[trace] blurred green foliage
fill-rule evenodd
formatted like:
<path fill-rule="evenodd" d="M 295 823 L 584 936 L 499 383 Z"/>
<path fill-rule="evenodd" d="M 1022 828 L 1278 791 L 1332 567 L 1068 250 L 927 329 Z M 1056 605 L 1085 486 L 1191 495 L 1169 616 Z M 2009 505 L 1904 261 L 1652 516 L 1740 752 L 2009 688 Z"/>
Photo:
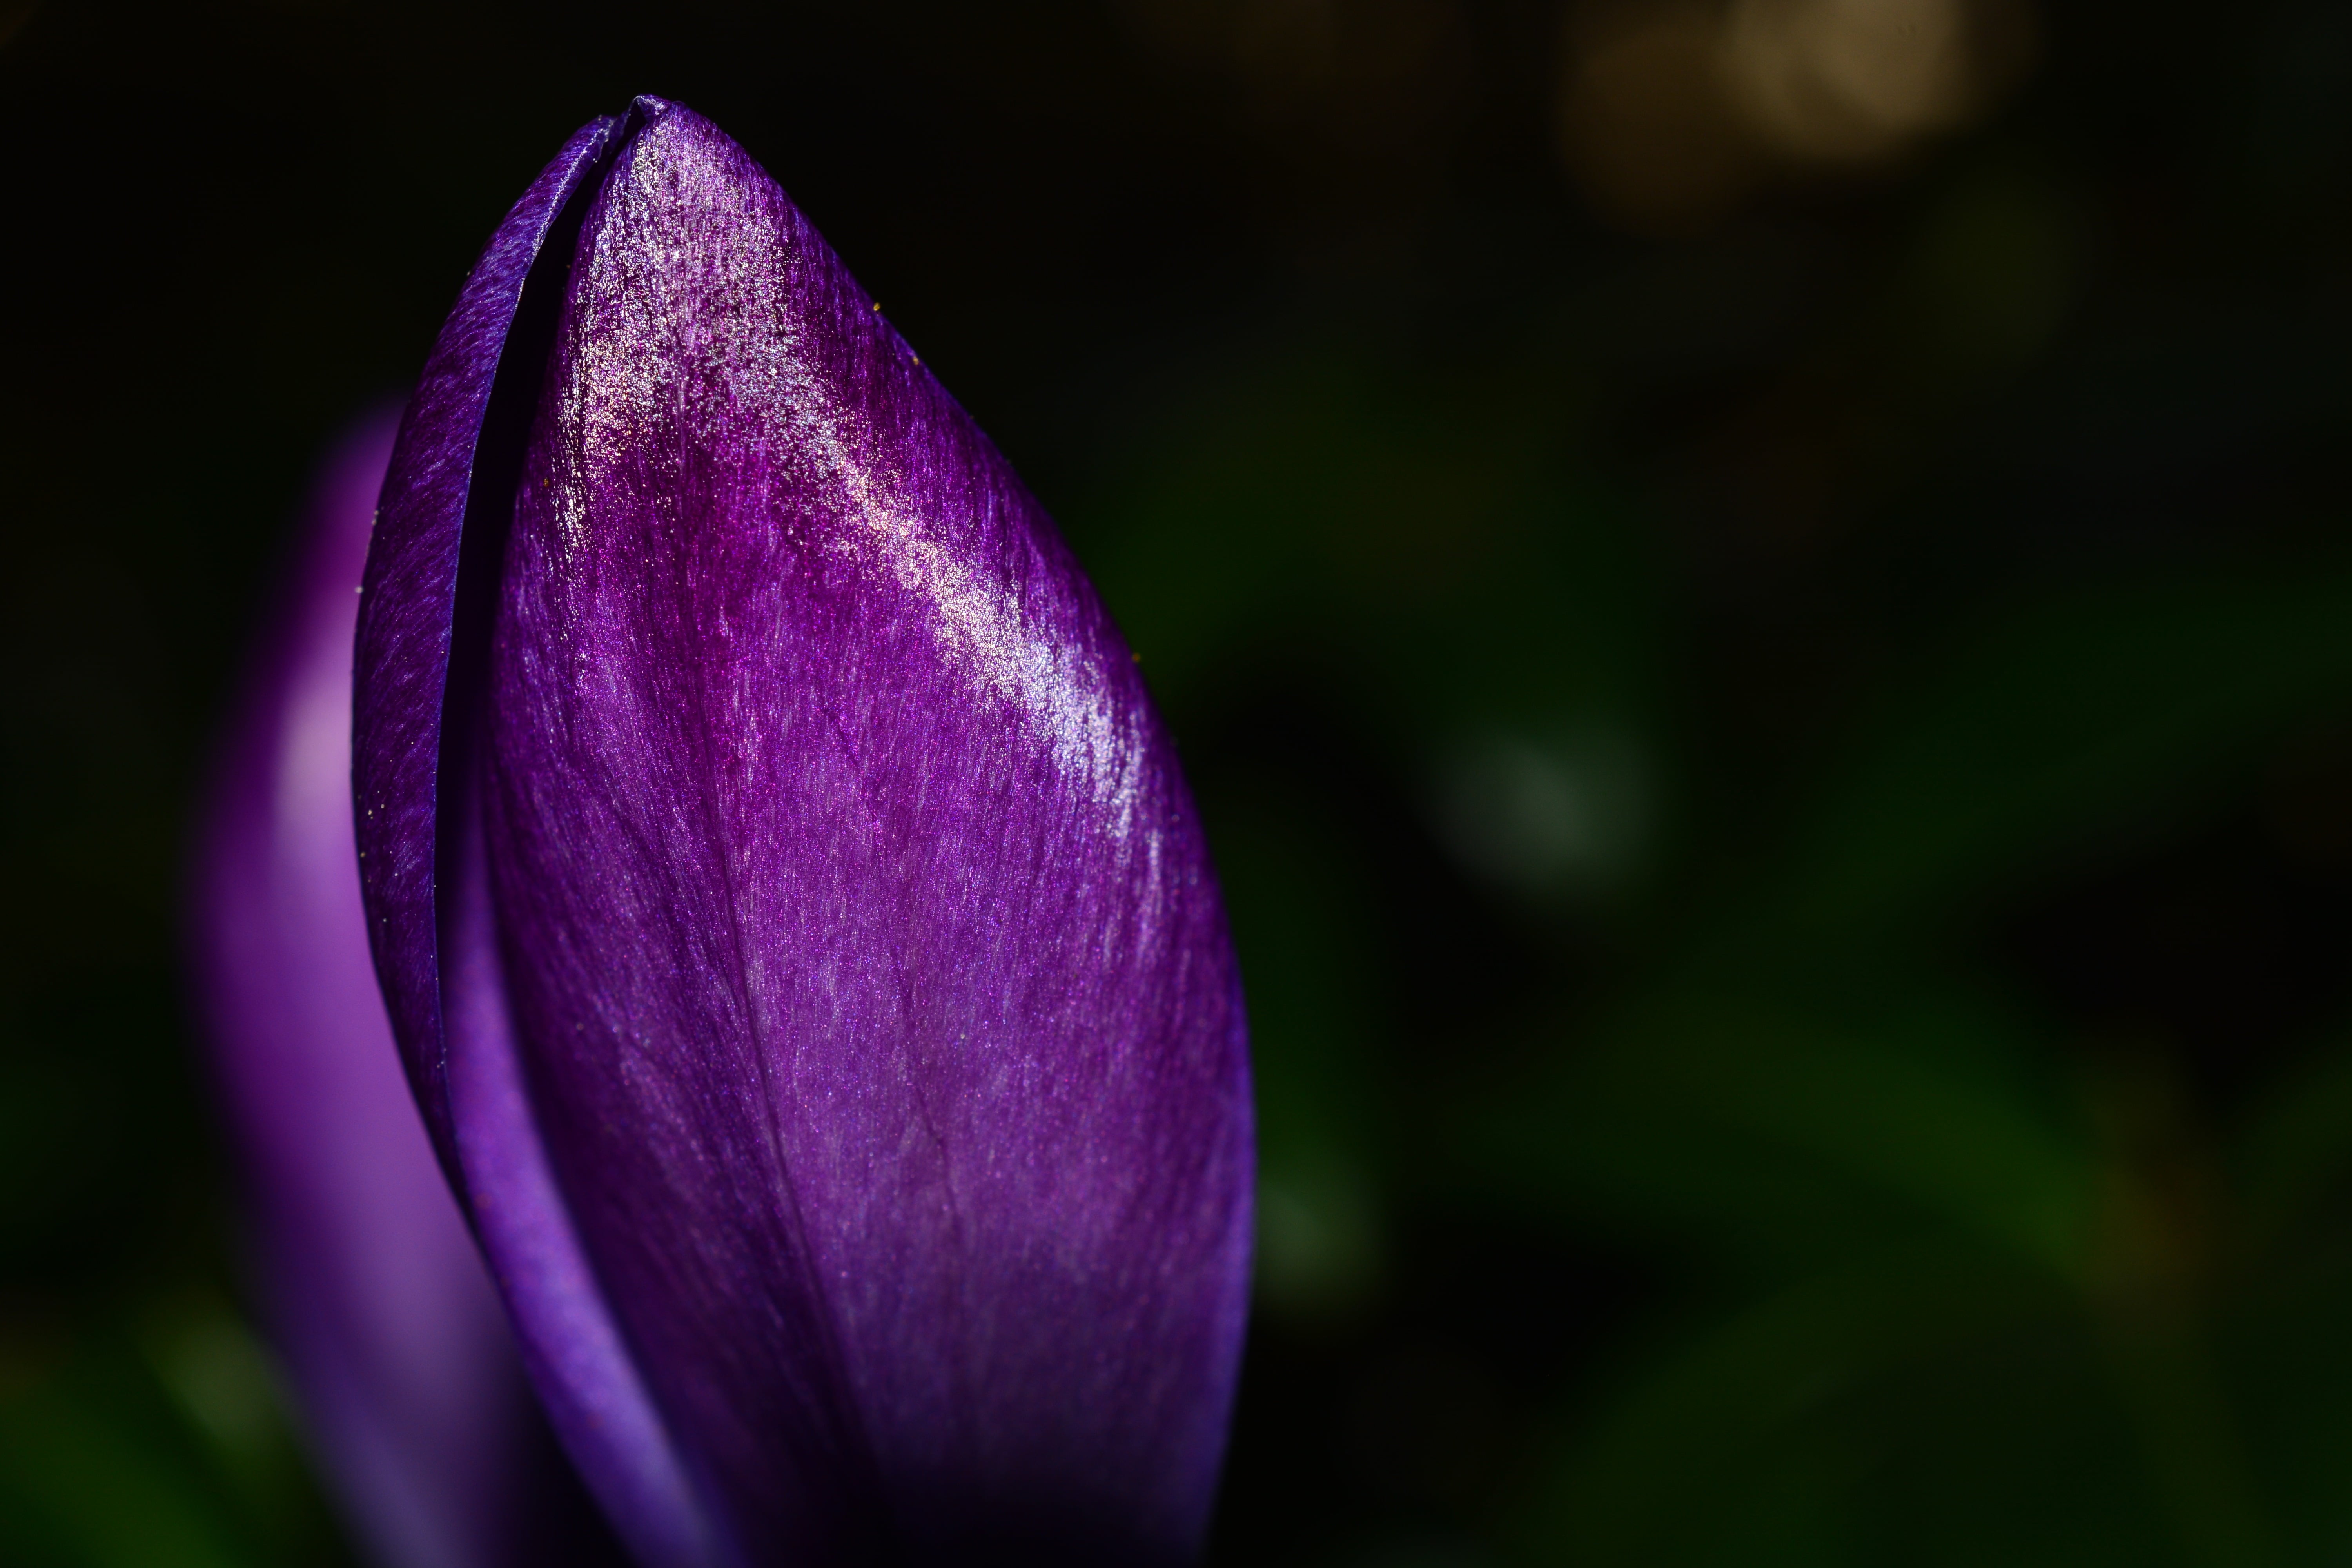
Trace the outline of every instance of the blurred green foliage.
<path fill-rule="evenodd" d="M 1789 127 L 1601 89 L 1692 59 L 1693 28 L 1769 20 L 1771 5 L 1041 0 L 1006 5 L 482 14 L 341 5 L 56 8 L 0 21 L 29 226 L 7 256 L 0 658 L 0 1563 L 305 1564 L 345 1560 L 237 1295 L 234 1204 L 172 987 L 173 825 L 301 464 L 345 413 L 412 373 L 473 247 L 564 129 L 646 85 L 696 103 L 766 159 L 1064 520 L 1177 730 L 1219 860 L 1251 998 L 1263 1139 L 1258 1313 L 1213 1562 L 1359 1564 L 2320 1563 L 2352 1552 L 2352 497 L 2342 458 L 2352 324 L 2352 28 L 2330 4 L 2041 5 L 1999 98 L 1800 155 Z M 1630 100 L 1616 134 L 1751 135 L 1701 179 L 1574 141 Z"/>

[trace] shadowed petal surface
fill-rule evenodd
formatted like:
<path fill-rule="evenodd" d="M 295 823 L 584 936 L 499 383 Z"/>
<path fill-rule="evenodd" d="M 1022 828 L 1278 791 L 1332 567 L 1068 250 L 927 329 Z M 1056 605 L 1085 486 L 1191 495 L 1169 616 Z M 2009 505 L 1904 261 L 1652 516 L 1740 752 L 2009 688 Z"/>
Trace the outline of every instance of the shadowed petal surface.
<path fill-rule="evenodd" d="M 523 468 L 491 662 L 488 852 L 527 1080 L 557 1180 L 646 1383 L 758 1561 L 1177 1561 L 1197 1547 L 1222 1451 L 1244 1310 L 1252 1157 L 1244 1028 L 1235 972 L 1202 837 L 1173 755 L 1124 646 L 1039 507 L 764 173 L 704 121 L 667 106 L 622 149 L 583 226 L 553 363 Z"/>
<path fill-rule="evenodd" d="M 325 468 L 294 563 L 228 731 L 198 835 L 190 902 L 190 952 L 222 1094 L 243 1160 L 265 1307 L 310 1433 L 333 1483 L 382 1562 L 394 1568 L 488 1568 L 515 1561 L 532 1472 L 529 1440 L 537 1429 L 503 1311 L 435 1158 L 404 1078 L 367 949 L 350 805 L 352 637 L 362 559 L 394 433 L 388 414 L 352 433 Z"/>
<path fill-rule="evenodd" d="M 600 173 L 618 125 L 599 120 L 577 132 L 509 212 L 467 279 L 404 417 L 381 495 L 382 522 L 367 556 L 357 641 L 352 780 L 370 931 L 399 1044 L 437 1149 L 452 1157 L 441 1022 L 436 865 L 444 733 L 462 552 L 492 397 L 527 279 L 564 205 Z"/>

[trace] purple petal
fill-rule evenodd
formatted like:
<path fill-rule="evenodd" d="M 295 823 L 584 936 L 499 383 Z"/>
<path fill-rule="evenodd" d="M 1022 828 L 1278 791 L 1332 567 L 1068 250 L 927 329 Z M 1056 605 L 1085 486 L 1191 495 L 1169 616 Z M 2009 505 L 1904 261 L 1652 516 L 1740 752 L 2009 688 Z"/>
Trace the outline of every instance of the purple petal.
<path fill-rule="evenodd" d="M 360 426 L 325 467 L 289 577 L 234 714 L 198 832 L 189 910 L 189 947 L 223 1099 L 244 1157 L 266 1310 L 312 1436 L 338 1491 L 383 1563 L 402 1568 L 482 1568 L 514 1561 L 530 1471 L 530 1406 L 506 1319 L 433 1154 L 402 1073 L 366 945 L 350 803 L 352 640 L 362 558 L 394 432 L 388 414 Z"/>
<path fill-rule="evenodd" d="M 507 216 L 467 279 L 406 412 L 382 491 L 383 526 L 367 557 L 359 627 L 352 773 L 370 931 L 399 1043 L 436 1146 L 446 1160 L 452 1156 L 440 1019 L 435 861 L 445 698 L 449 682 L 461 553 L 478 462 L 503 433 L 487 428 L 501 362 L 531 268 L 571 197 L 593 183 L 611 152 L 617 122 L 601 120 L 577 132 Z M 520 399 L 526 412 L 537 392 L 536 375 L 526 374 Z"/>
<path fill-rule="evenodd" d="M 1171 746 L 1118 635 L 1041 510 L 772 182 L 734 144 L 693 114 L 654 104 L 588 213 L 512 526 L 490 671 L 488 854 L 530 1104 L 558 1184 L 636 1366 L 754 1561 L 1179 1561 L 1198 1548 L 1221 1457 L 1244 1316 L 1253 1151 L 1238 979 L 1202 838 Z M 526 1338 L 564 1332 L 518 1307 Z"/>
<path fill-rule="evenodd" d="M 626 125 L 607 120 L 578 133 L 509 214 L 468 279 L 434 352 L 393 454 L 368 567 L 358 636 L 352 780 L 369 933 L 396 1037 L 426 1124 L 520 1328 L 526 1371 L 566 1449 L 636 1557 L 654 1568 L 701 1568 L 736 1561 L 710 1520 L 614 1326 L 545 1160 L 514 1056 L 494 926 L 487 910 L 475 750 L 488 604 L 512 503 L 512 476 L 539 385 L 574 226 Z"/>

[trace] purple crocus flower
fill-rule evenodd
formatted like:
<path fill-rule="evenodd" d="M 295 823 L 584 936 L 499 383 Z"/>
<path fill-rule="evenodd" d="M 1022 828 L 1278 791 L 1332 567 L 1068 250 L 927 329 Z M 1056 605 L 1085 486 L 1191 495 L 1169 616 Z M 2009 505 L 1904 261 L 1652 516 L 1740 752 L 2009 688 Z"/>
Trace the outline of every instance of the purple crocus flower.
<path fill-rule="evenodd" d="M 771 178 L 707 121 L 653 98 L 579 132 L 508 216 L 467 283 L 401 429 L 368 562 L 358 641 L 353 774 L 370 941 L 410 1085 L 516 1324 L 529 1373 L 569 1453 L 645 1564 L 1182 1561 L 1199 1547 L 1223 1445 L 1245 1310 L 1253 1156 L 1244 1023 L 1235 967 L 1197 817 L 1130 655 L 1042 510 Z"/>
<path fill-rule="evenodd" d="M 226 729 L 196 831 L 187 911 L 191 965 L 223 1106 L 239 1137 L 260 1300 L 317 1451 L 360 1531 L 386 1568 L 491 1568 L 580 1552 L 562 1491 L 563 1473 L 533 1409 L 503 1312 L 403 1084 L 390 1028 L 368 953 L 350 805 L 352 639 L 362 562 L 395 428 L 388 412 L 356 426 L 325 464 L 286 575 Z"/>

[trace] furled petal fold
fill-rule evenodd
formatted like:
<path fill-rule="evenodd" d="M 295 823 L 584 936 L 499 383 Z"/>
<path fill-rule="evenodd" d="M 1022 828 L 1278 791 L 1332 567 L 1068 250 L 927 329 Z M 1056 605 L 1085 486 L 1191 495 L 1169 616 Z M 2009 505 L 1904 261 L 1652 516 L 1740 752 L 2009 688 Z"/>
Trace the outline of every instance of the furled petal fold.
<path fill-rule="evenodd" d="M 392 1568 L 496 1568 L 538 1560 L 564 1531 L 561 1467 L 532 1409 L 503 1310 L 433 1154 L 402 1072 L 366 945 L 350 800 L 352 641 L 362 563 L 394 429 L 388 413 L 355 427 L 329 460 L 226 733 L 195 837 L 187 920 L 192 976 L 243 1169 L 262 1307 L 323 1466 L 377 1560 Z"/>
<path fill-rule="evenodd" d="M 572 246 L 597 181 L 637 115 L 583 127 L 509 212 L 467 281 L 429 360 L 394 448 L 365 572 L 356 646 L 352 779 L 369 937 L 399 1047 L 426 1126 L 518 1327 L 526 1372 L 564 1447 L 633 1553 L 649 1568 L 723 1568 L 739 1561 L 647 1393 L 591 1269 L 545 1157 L 514 1047 L 482 847 L 478 791 L 481 679 L 517 472 L 562 300 Z"/>
<path fill-rule="evenodd" d="M 514 1131 L 585 1268 L 578 1275 L 712 1533 L 748 1562 L 1181 1562 L 1199 1546 L 1222 1453 L 1245 1311 L 1253 1150 L 1239 981 L 1197 817 L 1132 660 L 1047 518 L 772 180 L 715 128 L 676 106 L 642 99 L 594 177 L 517 477 L 399 523 L 388 488 L 385 528 L 437 533 L 432 559 L 482 559 L 478 530 L 507 526 L 478 673 L 467 658 L 466 589 L 430 588 L 424 620 L 456 636 L 362 642 L 361 801 L 375 913 L 387 989 L 419 997 L 403 1031 L 413 1066 L 446 1050 L 447 1145 L 478 1220 L 487 1205 L 460 1084 L 472 1037 L 446 1023 L 489 995 Z M 478 710 L 461 768 L 442 740 L 437 797 L 409 784 L 370 795 L 369 752 Z M 370 570 L 371 616 L 408 616 L 417 598 L 383 542 Z M 566 1334 L 498 1272 L 542 1366 Z M 391 692 L 409 731 L 370 735 L 371 682 Z M 450 933 L 464 928 L 484 979 L 451 989 Z M 416 913 L 416 869 L 436 867 L 429 919 Z"/>

